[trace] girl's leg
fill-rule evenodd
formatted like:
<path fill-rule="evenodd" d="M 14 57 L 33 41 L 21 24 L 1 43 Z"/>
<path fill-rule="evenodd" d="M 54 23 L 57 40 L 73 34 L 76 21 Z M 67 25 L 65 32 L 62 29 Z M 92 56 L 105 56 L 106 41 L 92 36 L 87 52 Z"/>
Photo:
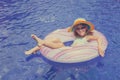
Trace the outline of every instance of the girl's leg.
<path fill-rule="evenodd" d="M 42 43 L 40 44 L 44 43 L 44 40 L 41 39 L 34 34 L 31 35 L 31 36 L 35 41 L 36 39 L 37 43 Z M 53 42 L 57 43 L 61 43 L 60 42 L 62 43 L 58 38 L 52 38 L 54 37 L 45 39 L 45 41 Z"/>
<path fill-rule="evenodd" d="M 29 55 L 36 52 L 36 51 L 40 50 L 40 47 L 36 46 L 35 47 L 27 51 L 24 52 L 26 53 L 24 54 Z"/>
<path fill-rule="evenodd" d="M 43 45 L 54 49 L 63 47 L 64 46 L 65 46 L 59 39 L 55 38 L 50 38 L 43 40 L 37 37 L 37 36 L 33 34 L 31 35 L 33 39 L 35 39 L 38 43 L 39 46 Z"/>
<path fill-rule="evenodd" d="M 60 48 L 66 46 L 61 42 L 53 42 L 48 40 L 44 40 L 44 45 L 51 48 L 55 49 Z"/>

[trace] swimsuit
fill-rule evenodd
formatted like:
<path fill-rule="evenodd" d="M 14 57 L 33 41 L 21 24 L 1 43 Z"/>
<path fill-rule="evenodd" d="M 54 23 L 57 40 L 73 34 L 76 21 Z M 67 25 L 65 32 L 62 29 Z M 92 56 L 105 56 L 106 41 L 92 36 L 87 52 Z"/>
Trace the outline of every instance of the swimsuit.
<path fill-rule="evenodd" d="M 72 46 L 78 46 L 83 45 L 87 43 L 88 43 L 86 38 L 76 38 L 73 43 Z"/>
<path fill-rule="evenodd" d="M 74 46 L 77 46 L 86 44 L 87 42 L 86 38 L 76 38 L 74 41 L 70 41 L 64 42 L 64 45 L 67 46 L 72 46 L 70 45 Z"/>

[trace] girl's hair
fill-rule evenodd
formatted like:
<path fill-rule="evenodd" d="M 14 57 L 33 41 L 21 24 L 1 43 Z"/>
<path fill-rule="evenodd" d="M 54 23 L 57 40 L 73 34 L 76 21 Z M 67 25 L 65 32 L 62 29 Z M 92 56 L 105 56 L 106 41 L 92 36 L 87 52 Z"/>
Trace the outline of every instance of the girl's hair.
<path fill-rule="evenodd" d="M 86 31 L 86 35 L 84 36 L 89 35 L 93 35 L 93 32 L 90 31 L 90 29 L 89 25 L 83 23 L 79 23 L 81 24 L 78 24 L 74 26 L 73 27 L 73 31 L 75 36 L 78 37 L 83 37 L 79 35 L 76 31 L 79 26 L 85 27 L 87 30 Z"/>

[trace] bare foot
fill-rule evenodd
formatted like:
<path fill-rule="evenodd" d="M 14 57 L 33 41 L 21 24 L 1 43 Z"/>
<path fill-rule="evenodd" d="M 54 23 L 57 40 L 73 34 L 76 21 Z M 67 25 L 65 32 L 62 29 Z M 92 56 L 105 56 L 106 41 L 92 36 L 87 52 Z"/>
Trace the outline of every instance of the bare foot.
<path fill-rule="evenodd" d="M 35 54 L 35 52 L 27 51 L 25 51 L 25 53 L 26 55 Z"/>
<path fill-rule="evenodd" d="M 31 37 L 35 40 L 36 40 L 38 44 L 43 44 L 45 42 L 43 40 L 38 37 L 34 34 L 31 34 Z"/>
<path fill-rule="evenodd" d="M 35 39 L 38 37 L 34 34 L 31 34 L 31 36 L 34 40 Z"/>

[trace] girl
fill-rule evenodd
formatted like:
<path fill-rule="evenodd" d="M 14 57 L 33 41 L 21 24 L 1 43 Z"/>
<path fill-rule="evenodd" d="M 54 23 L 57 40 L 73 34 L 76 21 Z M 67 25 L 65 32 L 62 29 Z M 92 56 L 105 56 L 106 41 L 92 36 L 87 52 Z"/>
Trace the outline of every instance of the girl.
<path fill-rule="evenodd" d="M 97 40 L 98 44 L 99 55 L 100 54 L 103 58 L 104 56 L 104 51 L 102 50 L 101 43 L 102 42 L 100 38 L 96 36 L 94 36 L 92 31 L 94 30 L 94 26 L 93 24 L 89 22 L 84 19 L 78 18 L 80 19 L 76 19 L 73 24 L 71 28 L 70 26 L 68 29 L 68 31 L 73 31 L 76 38 L 71 46 L 71 47 L 73 46 L 77 46 L 86 44 L 88 41 L 93 40 Z M 32 38 L 36 40 L 38 44 L 38 46 L 36 46 L 33 48 L 27 51 L 25 51 L 25 55 L 26 54 L 28 55 L 33 53 L 37 51 L 42 47 L 46 46 L 54 49 L 59 48 L 65 49 L 67 48 L 71 48 L 66 46 L 65 47 L 64 43 L 62 43 L 59 39 L 55 38 L 50 38 L 43 40 L 37 37 L 36 35 L 32 34 L 32 36 L 31 34 Z"/>

